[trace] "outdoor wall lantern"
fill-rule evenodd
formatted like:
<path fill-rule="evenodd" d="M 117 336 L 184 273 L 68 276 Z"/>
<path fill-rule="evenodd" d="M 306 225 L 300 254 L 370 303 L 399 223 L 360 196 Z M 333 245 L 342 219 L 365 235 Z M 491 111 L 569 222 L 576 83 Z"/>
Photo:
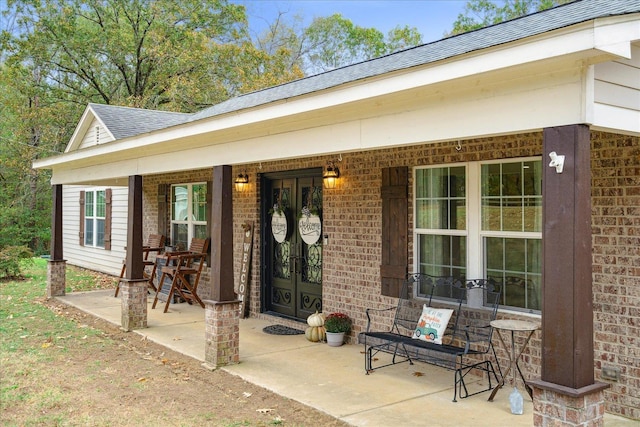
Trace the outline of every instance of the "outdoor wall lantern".
<path fill-rule="evenodd" d="M 323 180 L 325 188 L 329 189 L 333 189 L 336 187 L 337 181 L 340 176 L 339 168 L 333 163 L 335 162 L 329 161 L 323 173 Z"/>
<path fill-rule="evenodd" d="M 244 174 L 240 173 L 235 179 L 235 187 L 236 191 L 240 192 L 244 192 L 248 186 L 249 181 L 248 176 L 245 172 Z"/>

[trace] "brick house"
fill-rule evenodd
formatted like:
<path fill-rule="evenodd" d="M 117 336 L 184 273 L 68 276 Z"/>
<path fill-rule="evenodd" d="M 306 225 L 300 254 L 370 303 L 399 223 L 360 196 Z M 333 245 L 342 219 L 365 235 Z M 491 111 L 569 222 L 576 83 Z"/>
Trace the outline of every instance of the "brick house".
<path fill-rule="evenodd" d="M 69 230 L 87 191 L 96 193 L 91 200 L 113 199 L 102 217 L 89 210 L 93 229 L 106 228 L 108 245 L 91 244 L 91 257 L 112 258 L 101 270 L 111 272 L 124 258 L 123 246 L 135 248 L 151 233 L 165 234 L 172 245 L 185 244 L 194 236 L 212 237 L 211 259 L 199 289 L 203 299 L 219 301 L 234 300 L 240 278 L 244 224 L 254 225 L 248 299 L 250 315 L 296 326 L 315 310 L 346 312 L 356 321 L 351 340 L 366 326 L 365 308 L 392 305 L 403 277 L 410 272 L 497 279 L 502 291 L 500 318 L 533 319 L 542 323 L 525 355 L 523 368 L 534 381 L 535 424 L 543 425 L 547 406 L 559 395 L 571 401 L 603 402 L 608 412 L 640 420 L 640 32 L 640 1 L 582 0 L 511 21 L 228 100 L 193 115 L 183 115 L 110 106 L 88 105 L 65 154 L 37 161 L 34 167 L 53 169 L 54 213 L 50 283 L 59 279 L 64 252 L 76 264 L 87 252 L 74 253 L 74 245 L 86 243 L 88 229 Z M 298 225 L 311 211 L 321 223 L 306 234 Z M 564 157 L 564 168 L 549 166 L 552 152 Z M 322 176 L 337 169 L 340 173 L 332 189 Z M 232 190 L 235 177 L 248 178 L 243 191 Z M 482 315 L 483 307 L 467 307 Z"/>

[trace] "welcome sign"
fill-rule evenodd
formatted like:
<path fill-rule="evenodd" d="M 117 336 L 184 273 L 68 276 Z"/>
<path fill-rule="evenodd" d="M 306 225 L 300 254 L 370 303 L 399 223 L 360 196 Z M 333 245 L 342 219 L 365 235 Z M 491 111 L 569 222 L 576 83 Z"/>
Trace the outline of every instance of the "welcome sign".
<path fill-rule="evenodd" d="M 242 318 L 248 317 L 249 308 L 248 293 L 248 288 L 250 276 L 250 270 L 252 251 L 253 229 L 253 222 L 247 222 L 242 225 L 244 235 L 242 247 L 241 269 L 240 276 L 240 282 L 238 288 L 238 296 L 241 303 L 241 310 L 240 314 Z"/>
<path fill-rule="evenodd" d="M 271 220 L 271 227 L 273 236 L 277 243 L 281 243 L 285 241 L 287 236 L 288 227 L 287 220 L 286 216 L 281 212 L 273 212 Z"/>
<path fill-rule="evenodd" d="M 308 245 L 312 245 L 316 243 L 319 239 L 321 235 L 322 228 L 321 223 L 319 216 L 314 214 L 310 214 L 309 216 L 304 215 L 298 222 L 298 227 L 299 233 L 303 241 Z"/>

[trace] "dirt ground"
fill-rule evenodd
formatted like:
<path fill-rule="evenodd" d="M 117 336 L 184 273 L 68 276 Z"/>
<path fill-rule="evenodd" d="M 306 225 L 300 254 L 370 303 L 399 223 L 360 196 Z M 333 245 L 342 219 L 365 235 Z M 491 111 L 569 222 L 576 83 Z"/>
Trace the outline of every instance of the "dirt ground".
<path fill-rule="evenodd" d="M 1 419 L 11 420 L 9 425 L 174 426 L 344 426 L 348 425 L 326 414 L 273 393 L 221 370 L 211 371 L 204 369 L 198 361 L 146 340 L 137 334 L 123 332 L 116 326 L 52 299 L 47 301 L 43 298 L 40 302 L 58 314 L 74 320 L 80 327 L 93 331 L 79 339 L 69 338 L 49 359 L 47 384 L 33 384 L 33 387 L 50 387 L 51 403 L 35 406 L 31 404 L 3 406 Z"/>

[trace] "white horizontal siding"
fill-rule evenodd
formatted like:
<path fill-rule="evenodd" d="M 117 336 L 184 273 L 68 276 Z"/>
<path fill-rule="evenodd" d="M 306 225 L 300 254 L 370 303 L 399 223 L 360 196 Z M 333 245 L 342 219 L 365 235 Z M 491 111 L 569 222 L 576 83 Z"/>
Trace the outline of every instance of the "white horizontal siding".
<path fill-rule="evenodd" d="M 103 189 L 103 187 L 63 186 L 63 255 L 69 264 L 113 275 L 119 275 L 125 255 L 127 215 L 128 191 L 127 187 L 112 187 L 112 247 L 110 251 L 104 249 L 87 246 L 79 246 L 79 222 L 80 214 L 79 195 L 81 190 L 90 190 Z"/>
<path fill-rule="evenodd" d="M 604 63 L 596 64 L 594 68 L 594 124 L 598 126 L 638 132 L 640 128 L 640 46 L 632 45 L 631 49 L 632 59 L 621 59 Z"/>
<path fill-rule="evenodd" d="M 107 131 L 107 130 L 98 120 L 94 119 L 85 134 L 82 138 L 81 142 L 78 148 L 80 149 L 89 147 L 108 142 L 114 140 Z"/>

